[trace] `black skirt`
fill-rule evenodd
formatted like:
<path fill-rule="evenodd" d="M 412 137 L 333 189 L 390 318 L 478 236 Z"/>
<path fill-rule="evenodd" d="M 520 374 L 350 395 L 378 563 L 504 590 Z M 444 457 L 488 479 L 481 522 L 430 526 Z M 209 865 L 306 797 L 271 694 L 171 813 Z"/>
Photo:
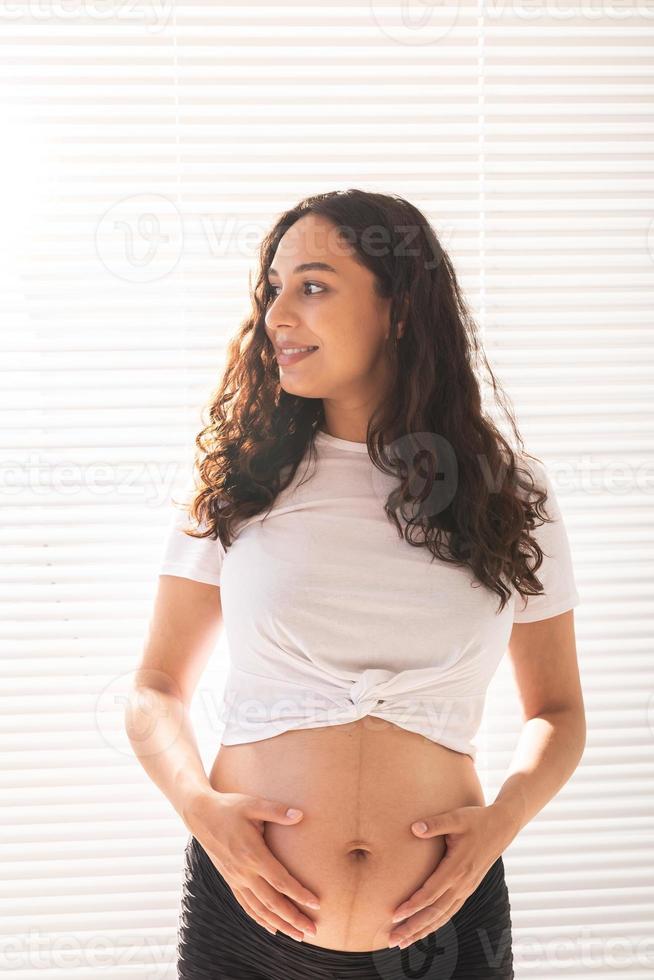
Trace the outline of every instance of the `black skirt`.
<path fill-rule="evenodd" d="M 501 856 L 494 863 L 476 889 L 446 924 L 401 950 L 397 947 L 368 951 L 340 951 L 296 941 L 284 933 L 271 934 L 245 911 L 197 839 L 192 834 L 186 846 L 181 900 L 178 923 L 177 972 L 179 980 L 410 980 L 492 980 L 513 980 L 512 930 L 509 899 Z"/>

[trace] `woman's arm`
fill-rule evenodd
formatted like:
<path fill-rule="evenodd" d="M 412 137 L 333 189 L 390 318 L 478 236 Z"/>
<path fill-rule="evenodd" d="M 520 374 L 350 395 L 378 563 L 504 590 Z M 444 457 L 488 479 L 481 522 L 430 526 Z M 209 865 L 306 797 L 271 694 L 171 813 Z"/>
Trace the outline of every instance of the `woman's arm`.
<path fill-rule="evenodd" d="M 586 725 L 584 704 L 577 659 L 573 609 L 562 614 L 534 622 L 514 624 L 509 643 L 508 651 L 521 702 L 524 724 L 507 775 L 492 805 L 504 814 L 515 835 L 555 796 L 576 769 L 583 754 L 586 742 Z"/>
<path fill-rule="evenodd" d="M 214 647 L 222 624 L 222 612 L 219 587 L 175 576 L 161 575 L 147 637 L 140 664 L 136 670 L 125 712 L 125 728 L 134 752 L 148 775 L 166 796 L 189 829 L 189 812 L 211 787 L 203 765 L 189 717 L 190 705 L 195 688 Z"/>
<path fill-rule="evenodd" d="M 389 945 L 407 946 L 445 924 L 473 892 L 489 869 L 521 829 L 561 788 L 577 766 L 584 750 L 586 733 L 584 707 L 577 664 L 572 609 L 559 615 L 530 623 L 515 623 L 510 640 L 509 651 L 520 694 L 525 722 L 506 779 L 493 803 L 488 806 L 469 806 L 425 816 L 423 820 L 411 826 L 415 834 L 424 839 L 444 834 L 448 850 L 435 870 L 420 887 L 395 909 L 392 921 L 402 923 L 389 936 Z"/>
<path fill-rule="evenodd" d="M 194 691 L 215 643 L 223 620 L 219 586 L 162 573 L 142 660 L 136 672 L 125 714 L 126 731 L 139 761 L 154 783 L 161 789 L 227 882 L 245 911 L 273 934 L 278 929 L 299 941 L 307 930 L 316 935 L 315 923 L 293 903 L 319 908 L 319 900 L 269 851 L 262 832 L 267 821 L 291 826 L 304 816 L 299 809 L 289 815 L 287 802 L 243 794 L 214 791 L 205 772 L 189 718 L 189 710 Z"/>

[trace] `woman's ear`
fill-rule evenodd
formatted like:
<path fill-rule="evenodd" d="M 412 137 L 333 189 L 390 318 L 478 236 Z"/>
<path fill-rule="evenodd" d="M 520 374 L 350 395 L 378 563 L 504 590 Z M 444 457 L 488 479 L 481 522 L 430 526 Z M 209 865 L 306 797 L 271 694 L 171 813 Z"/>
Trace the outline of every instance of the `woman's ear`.
<path fill-rule="evenodd" d="M 409 299 L 408 295 L 405 295 L 402 305 L 402 309 L 401 313 L 402 319 L 398 321 L 398 339 L 403 336 L 404 331 L 405 327 L 405 319 L 408 314 L 409 303 Z"/>

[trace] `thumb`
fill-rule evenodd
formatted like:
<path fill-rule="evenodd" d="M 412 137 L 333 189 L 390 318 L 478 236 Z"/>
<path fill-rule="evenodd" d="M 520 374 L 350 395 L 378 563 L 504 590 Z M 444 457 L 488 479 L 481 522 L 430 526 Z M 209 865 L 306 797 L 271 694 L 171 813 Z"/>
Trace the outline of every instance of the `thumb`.
<path fill-rule="evenodd" d="M 265 799 L 257 799 L 251 809 L 251 813 L 258 818 L 268 822 L 272 822 L 288 824 L 296 823 L 299 819 L 303 817 L 303 812 L 297 808 L 289 807 L 287 803 Z"/>
<path fill-rule="evenodd" d="M 450 832 L 455 832 L 458 828 L 458 821 L 455 815 L 455 811 L 450 811 L 426 817 L 418 821 L 414 822 L 411 826 L 412 831 L 420 838 L 429 838 L 434 836 L 443 835 Z"/>

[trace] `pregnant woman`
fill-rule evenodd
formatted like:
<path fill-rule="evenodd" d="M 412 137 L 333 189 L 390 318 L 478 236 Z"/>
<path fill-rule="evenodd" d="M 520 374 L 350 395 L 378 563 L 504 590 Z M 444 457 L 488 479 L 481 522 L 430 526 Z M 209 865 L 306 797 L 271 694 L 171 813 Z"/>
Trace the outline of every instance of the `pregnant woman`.
<path fill-rule="evenodd" d="M 586 728 L 571 609 L 579 602 L 566 532 L 547 469 L 522 449 L 514 450 L 482 409 L 480 365 L 487 366 L 449 259 L 422 213 L 400 197 L 350 190 L 311 197 L 281 216 L 262 244 L 252 311 L 228 349 L 226 370 L 211 404 L 210 420 L 197 438 L 196 480 L 186 508 L 171 519 L 150 629 L 126 716 L 128 735 L 144 768 L 179 813 L 188 829 L 178 935 L 178 977 L 235 980 L 513 978 L 510 906 L 501 852 L 567 781 L 583 754 Z M 508 649 L 525 721 L 510 771 L 493 802 L 486 802 L 475 766 L 475 741 L 489 681 Z M 222 702 L 223 742 L 207 776 L 188 719 L 190 704 L 224 621 L 230 664 Z"/>

